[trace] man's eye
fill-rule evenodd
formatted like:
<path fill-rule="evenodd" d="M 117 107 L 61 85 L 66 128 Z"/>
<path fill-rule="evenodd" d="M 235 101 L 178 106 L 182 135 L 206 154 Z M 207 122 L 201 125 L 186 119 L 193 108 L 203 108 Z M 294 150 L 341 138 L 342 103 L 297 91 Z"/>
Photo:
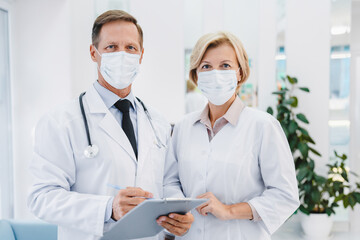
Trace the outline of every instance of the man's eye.
<path fill-rule="evenodd" d="M 115 45 L 110 45 L 105 48 L 107 49 L 114 49 L 115 47 Z"/>
<path fill-rule="evenodd" d="M 136 48 L 135 47 L 130 45 L 129 47 L 128 45 L 128 49 L 131 50 L 136 50 Z"/>

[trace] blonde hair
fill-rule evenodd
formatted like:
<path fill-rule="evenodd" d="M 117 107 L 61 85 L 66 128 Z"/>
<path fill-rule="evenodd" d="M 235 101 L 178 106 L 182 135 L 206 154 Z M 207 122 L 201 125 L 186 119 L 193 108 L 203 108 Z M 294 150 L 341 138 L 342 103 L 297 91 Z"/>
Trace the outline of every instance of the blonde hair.
<path fill-rule="evenodd" d="M 190 59 L 190 66 L 189 79 L 193 81 L 197 85 L 198 76 L 197 74 L 197 70 L 204 56 L 208 49 L 217 47 L 223 44 L 228 44 L 233 47 L 240 67 L 240 80 L 237 86 L 237 92 L 241 85 L 248 79 L 250 72 L 249 62 L 247 54 L 240 40 L 234 35 L 228 32 L 220 31 L 219 32 L 211 33 L 206 34 L 199 39 L 196 44 L 192 52 Z"/>

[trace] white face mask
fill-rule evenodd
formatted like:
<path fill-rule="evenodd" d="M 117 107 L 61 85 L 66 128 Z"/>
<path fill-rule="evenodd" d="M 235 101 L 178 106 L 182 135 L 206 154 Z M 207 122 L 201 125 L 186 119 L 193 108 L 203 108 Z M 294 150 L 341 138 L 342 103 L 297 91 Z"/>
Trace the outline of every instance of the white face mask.
<path fill-rule="evenodd" d="M 95 49 L 101 57 L 101 65 L 99 69 L 101 74 L 107 83 L 108 83 L 113 87 L 117 89 L 123 89 L 127 87 L 132 84 L 139 71 L 140 62 L 139 64 L 140 54 L 132 54 L 124 52 L 124 51 L 100 54 L 96 48 Z"/>
<path fill-rule="evenodd" d="M 200 90 L 211 103 L 215 105 L 221 105 L 228 101 L 232 97 L 235 92 L 237 85 L 237 79 L 236 72 L 238 71 L 232 70 L 214 70 L 206 72 L 198 72 L 198 79 L 197 83 Z"/>

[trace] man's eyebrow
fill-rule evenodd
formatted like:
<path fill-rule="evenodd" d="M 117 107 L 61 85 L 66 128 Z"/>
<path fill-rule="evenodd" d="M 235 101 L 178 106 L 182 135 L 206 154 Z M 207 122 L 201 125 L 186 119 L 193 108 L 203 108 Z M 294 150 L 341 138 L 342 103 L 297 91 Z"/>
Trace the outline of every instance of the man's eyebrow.
<path fill-rule="evenodd" d="M 113 41 L 109 42 L 106 44 L 113 45 L 118 45 L 118 43 Z"/>
<path fill-rule="evenodd" d="M 128 41 L 127 40 L 126 45 L 131 45 L 129 44 L 134 45 L 139 45 L 137 46 L 141 45 L 136 41 Z"/>

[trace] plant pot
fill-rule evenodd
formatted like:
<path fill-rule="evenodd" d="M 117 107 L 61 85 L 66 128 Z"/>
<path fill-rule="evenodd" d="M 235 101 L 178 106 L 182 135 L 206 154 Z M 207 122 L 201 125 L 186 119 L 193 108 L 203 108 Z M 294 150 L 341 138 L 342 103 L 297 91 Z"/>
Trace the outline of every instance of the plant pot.
<path fill-rule="evenodd" d="M 313 213 L 309 215 L 306 215 L 302 213 L 301 216 L 301 226 L 303 230 L 304 234 L 307 239 L 328 239 L 331 231 L 332 230 L 333 220 L 332 216 L 329 217 L 326 213 Z"/>

